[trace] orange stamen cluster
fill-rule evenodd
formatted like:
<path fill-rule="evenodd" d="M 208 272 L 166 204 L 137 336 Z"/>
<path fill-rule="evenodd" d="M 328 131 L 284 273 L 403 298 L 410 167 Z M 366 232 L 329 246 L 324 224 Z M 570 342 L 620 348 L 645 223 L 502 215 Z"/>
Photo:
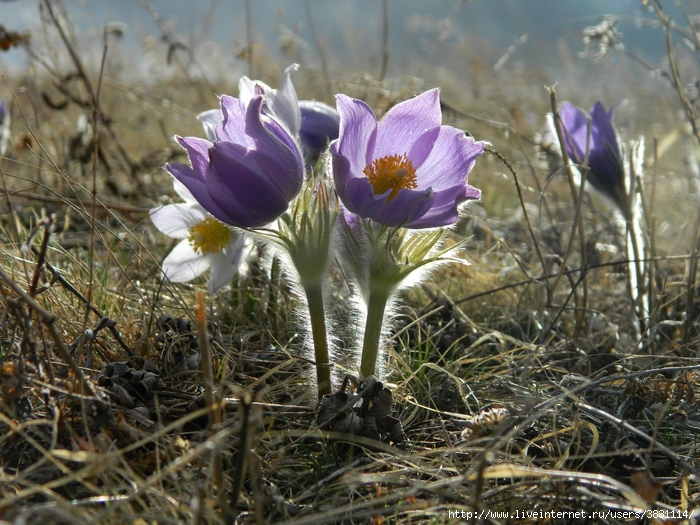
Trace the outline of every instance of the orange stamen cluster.
<path fill-rule="evenodd" d="M 416 173 L 411 160 L 408 159 L 406 154 L 386 156 L 375 160 L 371 164 L 366 166 L 363 171 L 372 186 L 375 195 L 384 193 L 391 190 L 387 202 L 393 200 L 397 195 L 400 189 L 415 189 L 417 186 L 416 177 Z"/>
<path fill-rule="evenodd" d="M 206 255 L 210 253 L 219 253 L 224 249 L 230 240 L 231 232 L 223 223 L 211 217 L 207 217 L 201 222 L 191 227 L 188 233 L 188 239 L 196 251 L 202 255 Z"/>

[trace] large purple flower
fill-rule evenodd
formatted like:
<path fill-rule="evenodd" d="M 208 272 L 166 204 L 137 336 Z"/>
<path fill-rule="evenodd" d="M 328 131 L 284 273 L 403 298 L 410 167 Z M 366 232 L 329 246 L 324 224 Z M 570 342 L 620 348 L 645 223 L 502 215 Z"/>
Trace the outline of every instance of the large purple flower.
<path fill-rule="evenodd" d="M 467 177 L 478 156 L 483 153 L 484 143 L 475 141 L 456 128 L 441 125 L 442 118 L 438 90 L 434 89 L 392 107 L 379 123 L 370 107 L 362 101 L 342 95 L 337 96 L 337 106 L 340 117 L 340 136 L 331 145 L 335 186 L 341 201 L 352 212 L 390 227 L 425 228 L 446 226 L 455 222 L 459 216 L 459 205 L 467 200 L 480 199 L 481 192 L 467 183 Z"/>
<path fill-rule="evenodd" d="M 587 180 L 599 191 L 605 194 L 620 206 L 624 208 L 624 174 L 622 161 L 615 130 L 612 124 L 612 114 L 614 107 L 607 111 L 599 100 L 593 106 L 590 111 L 591 123 Z M 587 141 L 587 116 L 583 111 L 568 102 L 563 102 L 560 113 L 564 129 L 564 140 L 567 152 L 572 161 L 578 164 L 582 164 L 585 157 Z"/>
<path fill-rule="evenodd" d="M 183 183 L 205 210 L 226 224 L 248 228 L 262 227 L 275 220 L 287 210 L 289 203 L 300 191 L 304 178 L 304 163 L 299 146 L 286 127 L 268 111 L 264 111 L 265 97 L 259 93 L 246 102 L 226 95 L 221 97 L 222 122 L 215 128 L 215 142 L 195 137 L 176 137 L 177 141 L 187 150 L 191 166 L 173 163 L 165 166 L 176 179 Z"/>

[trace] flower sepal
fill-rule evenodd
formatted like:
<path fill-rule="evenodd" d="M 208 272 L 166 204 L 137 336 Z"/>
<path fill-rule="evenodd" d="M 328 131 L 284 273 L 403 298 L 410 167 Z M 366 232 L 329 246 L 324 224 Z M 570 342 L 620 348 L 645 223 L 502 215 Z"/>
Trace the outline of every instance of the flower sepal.
<path fill-rule="evenodd" d="M 441 228 L 429 230 L 410 230 L 406 228 L 391 228 L 367 219 L 343 215 L 343 231 L 344 239 L 342 256 L 346 266 L 353 276 L 359 287 L 360 292 L 365 299 L 372 293 L 389 296 L 399 289 L 412 286 L 425 277 L 425 272 L 433 270 L 438 265 L 449 262 L 459 262 L 467 264 L 464 260 L 453 255 L 466 241 L 461 241 L 443 249 L 444 240 L 449 236 L 450 228 Z"/>

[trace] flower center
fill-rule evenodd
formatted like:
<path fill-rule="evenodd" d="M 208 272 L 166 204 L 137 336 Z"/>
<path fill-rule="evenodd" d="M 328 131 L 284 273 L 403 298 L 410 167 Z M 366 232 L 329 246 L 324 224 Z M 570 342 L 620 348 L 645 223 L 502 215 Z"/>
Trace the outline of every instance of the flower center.
<path fill-rule="evenodd" d="M 414 189 L 417 187 L 416 178 L 416 173 L 411 160 L 408 159 L 406 154 L 386 156 L 375 160 L 371 164 L 366 166 L 363 171 L 369 180 L 375 195 L 384 193 L 391 189 L 387 202 L 393 200 L 397 195 L 400 189 Z"/>
<path fill-rule="evenodd" d="M 231 236 L 231 231 L 221 222 L 211 217 L 207 217 L 201 222 L 193 226 L 189 229 L 188 240 L 201 255 L 206 255 L 210 253 L 219 253 L 225 248 L 229 241 Z"/>

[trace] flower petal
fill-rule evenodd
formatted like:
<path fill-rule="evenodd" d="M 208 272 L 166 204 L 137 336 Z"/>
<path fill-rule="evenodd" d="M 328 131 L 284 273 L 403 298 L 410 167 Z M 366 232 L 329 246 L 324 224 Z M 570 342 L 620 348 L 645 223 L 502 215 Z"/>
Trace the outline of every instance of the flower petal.
<path fill-rule="evenodd" d="M 256 159 L 260 164 L 264 172 L 274 177 L 275 184 L 288 201 L 295 197 L 301 189 L 304 177 L 304 162 L 298 146 L 288 132 L 281 127 L 274 119 L 263 119 L 261 112 L 263 99 L 260 95 L 252 99 L 246 111 L 245 132 L 252 141 L 255 147 L 261 154 Z"/>
<path fill-rule="evenodd" d="M 201 222 L 206 218 L 206 214 L 201 206 L 184 203 L 176 203 L 154 208 L 150 210 L 150 218 L 154 225 L 162 232 L 170 237 L 179 238 L 184 238 L 188 237 L 189 229 L 193 226 Z"/>
<path fill-rule="evenodd" d="M 377 129 L 376 117 L 371 109 L 365 102 L 342 95 L 336 95 L 336 103 L 340 118 L 339 138 L 331 144 L 331 153 L 346 157 L 351 165 L 347 175 L 354 177 L 364 177 L 363 170 L 372 161 L 369 157 L 369 150 L 374 148 Z"/>
<path fill-rule="evenodd" d="M 299 68 L 298 64 L 293 64 L 285 69 L 285 75 L 282 86 L 280 90 L 271 90 L 271 93 L 265 93 L 268 97 L 268 104 L 274 116 L 276 117 L 284 124 L 291 135 L 296 137 L 299 133 L 301 118 L 297 94 L 291 80 L 291 72 L 295 71 Z"/>
<path fill-rule="evenodd" d="M 184 137 L 176 136 L 175 139 L 182 147 L 186 149 L 192 167 L 198 174 L 202 175 L 205 173 L 208 162 L 208 150 L 213 144 L 207 140 L 196 137 Z"/>
<path fill-rule="evenodd" d="M 201 122 L 206 136 L 209 141 L 214 142 L 216 139 L 216 128 L 220 125 L 223 120 L 223 115 L 221 109 L 214 109 L 205 111 L 197 115 L 197 119 Z"/>
<path fill-rule="evenodd" d="M 434 201 L 429 211 L 419 218 L 406 223 L 404 227 L 411 228 L 431 228 L 447 226 L 456 222 L 459 218 L 459 205 L 465 201 L 479 199 L 482 193 L 477 189 L 469 185 L 459 184 L 451 188 L 444 189 L 436 193 Z"/>
<path fill-rule="evenodd" d="M 378 124 L 376 145 L 372 154 L 372 160 L 395 154 L 408 154 L 417 140 L 427 131 L 441 126 L 442 118 L 439 99 L 439 93 L 438 89 L 432 89 L 413 98 L 400 103 L 390 109 Z"/>
<path fill-rule="evenodd" d="M 226 223 L 241 227 L 260 227 L 268 224 L 284 212 L 288 206 L 288 201 L 278 188 L 270 179 L 270 174 L 261 171 L 260 165 L 256 160 L 256 155 L 241 146 L 225 142 L 217 142 L 210 152 L 211 165 L 207 175 L 207 189 L 211 198 L 227 215 Z"/>
<path fill-rule="evenodd" d="M 299 110 L 297 94 L 291 80 L 291 73 L 300 67 L 295 63 L 286 68 L 283 83 L 280 90 L 274 89 L 260 80 L 252 80 L 244 76 L 239 81 L 239 99 L 247 106 L 255 96 L 264 95 L 266 100 L 265 113 L 279 121 L 293 137 L 298 136 L 301 118 Z"/>
<path fill-rule="evenodd" d="M 263 92 L 272 91 L 270 87 L 262 81 L 249 79 L 247 76 L 242 76 L 239 80 L 238 88 L 239 90 L 239 94 L 238 98 L 246 107 L 252 98 L 257 95 L 256 90 L 256 86 L 262 88 Z"/>
<path fill-rule="evenodd" d="M 442 126 L 436 141 L 430 153 L 423 163 L 416 171 L 418 187 L 422 188 L 430 186 L 437 192 L 443 189 L 452 187 L 459 184 L 464 185 L 467 176 L 476 162 L 476 158 L 483 153 L 484 143 L 475 141 L 471 137 L 467 137 L 463 131 L 447 126 Z"/>
<path fill-rule="evenodd" d="M 164 274 L 171 282 L 187 282 L 201 275 L 210 267 L 210 263 L 208 259 L 203 257 L 195 251 L 191 244 L 188 240 L 183 240 L 173 249 L 163 262 L 162 266 Z"/>
<path fill-rule="evenodd" d="M 172 178 L 174 191 L 187 203 L 190 204 L 198 204 L 197 200 L 194 197 L 184 184 L 182 184 L 177 178 Z"/>
<path fill-rule="evenodd" d="M 166 165 L 167 171 L 187 189 L 198 203 L 207 211 L 215 217 L 225 223 L 230 223 L 230 219 L 224 211 L 214 202 L 210 196 L 204 181 L 204 177 L 196 173 L 193 169 L 186 165 L 177 163 L 171 163 Z"/>
<path fill-rule="evenodd" d="M 211 272 L 209 282 L 209 291 L 212 295 L 217 292 L 220 288 L 230 282 L 237 272 L 241 261 L 245 245 L 245 236 L 241 234 L 232 233 L 232 239 L 222 252 L 209 254 L 209 258 L 211 265 Z"/>
<path fill-rule="evenodd" d="M 340 118 L 336 109 L 324 103 L 315 101 L 300 101 L 299 105 L 301 116 L 301 121 L 299 133 L 300 139 L 309 159 L 314 162 L 318 159 L 330 141 L 338 139 Z"/>
<path fill-rule="evenodd" d="M 245 124 L 246 106 L 241 100 L 225 95 L 221 96 L 221 106 L 222 120 L 220 124 L 216 129 L 216 137 L 218 141 L 226 141 L 245 146 L 248 146 L 252 143 L 245 133 Z"/>
<path fill-rule="evenodd" d="M 390 189 L 382 196 L 375 196 L 372 187 L 367 178 L 351 178 L 342 186 L 342 191 L 336 186 L 339 195 L 342 201 L 351 212 L 365 218 L 372 218 L 380 213 L 381 209 L 384 205 L 386 199 L 390 193 Z"/>
<path fill-rule="evenodd" d="M 600 101 L 597 101 L 591 109 L 592 128 L 594 128 L 596 141 L 597 144 L 603 144 L 608 143 L 615 152 L 619 152 L 619 148 L 615 130 L 612 124 L 612 115 L 614 108 L 607 112 Z"/>
<path fill-rule="evenodd" d="M 568 102 L 564 102 L 561 107 L 560 111 L 560 115 L 564 129 L 563 131 L 565 144 L 567 151 L 573 162 L 583 162 L 587 139 L 587 117 L 583 111 Z"/>
<path fill-rule="evenodd" d="M 430 189 L 420 191 L 414 190 L 403 189 L 398 192 L 396 197 L 390 201 L 384 202 L 379 212 L 370 218 L 375 221 L 391 227 L 406 226 L 424 216 L 433 205 L 435 198 L 435 193 Z"/>

